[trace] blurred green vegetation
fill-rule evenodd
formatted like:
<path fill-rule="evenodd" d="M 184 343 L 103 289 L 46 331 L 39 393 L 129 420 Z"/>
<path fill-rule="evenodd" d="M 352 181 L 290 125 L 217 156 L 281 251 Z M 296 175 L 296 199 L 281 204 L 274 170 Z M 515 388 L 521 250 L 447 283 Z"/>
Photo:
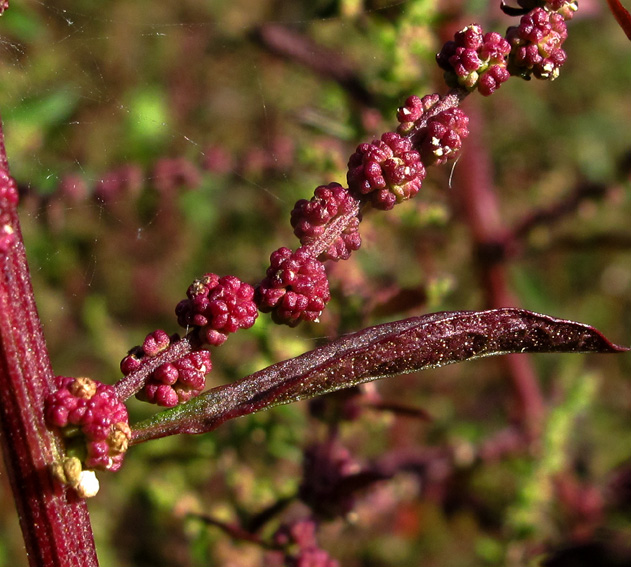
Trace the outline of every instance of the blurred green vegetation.
<path fill-rule="evenodd" d="M 296 199 L 309 197 L 317 185 L 344 180 L 346 162 L 356 145 L 396 126 L 395 111 L 408 95 L 445 91 L 432 59 L 454 14 L 463 13 L 500 32 L 513 23 L 493 2 L 443 6 L 435 0 L 382 1 L 378 0 L 166 0 L 162 2 L 64 0 L 48 3 L 26 0 L 13 3 L 0 22 L 0 108 L 12 172 L 24 190 L 21 220 L 42 321 L 56 372 L 116 381 L 121 357 L 155 328 L 177 331 L 173 310 L 193 279 L 208 271 L 235 275 L 253 283 L 262 278 L 271 250 L 295 245 L 288 217 Z M 569 23 L 568 61 L 555 83 L 511 80 L 489 99 L 464 102 L 480 105 L 484 118 L 482 137 L 490 152 L 503 220 L 510 228 L 531 212 L 560 201 L 582 182 L 599 183 L 610 188 L 601 199 L 585 199 L 573 213 L 530 231 L 508 266 L 511 286 L 524 308 L 591 323 L 619 343 L 631 342 L 631 216 L 629 98 L 631 45 L 600 4 L 584 1 L 578 16 Z M 631 458 L 631 358 L 538 356 L 534 360 L 549 409 L 542 446 L 534 452 L 475 467 L 464 458 L 455 491 L 476 500 L 447 509 L 444 498 L 402 474 L 366 495 L 351 521 L 338 520 L 322 528 L 321 544 L 345 566 L 451 566 L 532 565 L 548 550 L 581 543 L 580 518 L 569 517 L 554 485 L 560 472 L 607 495 L 619 467 Z M 101 476 L 102 492 L 89 504 L 102 566 L 262 565 L 262 551 L 187 516 L 192 511 L 235 522 L 295 493 L 299 481 L 303 445 L 321 438 L 325 429 L 310 418 L 304 403 L 233 421 L 209 436 L 165 439 L 132 449 L 120 474 Z M 330 267 L 334 298 L 319 324 L 296 329 L 277 328 L 263 315 L 251 331 L 237 334 L 213 354 L 212 386 L 313 348 L 320 340 L 370 324 L 426 311 L 486 308 L 469 232 L 450 186 L 450 169 L 431 171 L 419 196 L 387 214 L 372 212 L 362 223 L 363 248 L 348 261 Z M 341 427 L 342 440 L 367 460 L 397 447 L 473 446 L 510 424 L 513 394 L 503 366 L 495 359 L 402 377 L 376 386 L 384 398 L 422 407 L 434 417 L 428 424 L 373 411 Z M 373 100 L 367 106 L 340 84 L 295 61 L 272 54 L 253 38 L 256 28 L 278 24 L 325 47 L 347 64 Z M 186 158 L 202 171 L 197 188 L 158 192 L 154 167 L 163 158 Z M 0 565 L 26 565 L 7 485 L 2 479 Z M 104 204 L 89 195 L 106 173 L 131 162 L 143 171 L 141 186 Z M 595 535 L 628 551 L 631 532 L 631 496 L 617 507 L 606 507 Z M 390 290 L 421 289 L 427 301 L 380 312 Z M 77 175 L 89 189 L 85 196 L 61 198 L 60 181 Z M 135 421 L 155 411 L 132 400 L 129 409 Z M 202 167 L 217 148 L 225 152 L 224 160 Z"/>

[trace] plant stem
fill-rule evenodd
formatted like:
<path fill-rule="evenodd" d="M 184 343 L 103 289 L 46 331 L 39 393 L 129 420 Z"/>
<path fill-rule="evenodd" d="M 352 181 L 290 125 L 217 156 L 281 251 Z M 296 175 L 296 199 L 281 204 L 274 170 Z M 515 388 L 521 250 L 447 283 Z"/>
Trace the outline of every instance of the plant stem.
<path fill-rule="evenodd" d="M 58 459 L 60 454 L 60 442 L 45 424 L 43 412 L 44 399 L 55 387 L 55 381 L 35 304 L 16 208 L 17 198 L 6 198 L 15 195 L 15 186 L 9 174 L 2 130 L 0 122 L 0 227 L 4 234 L 12 237 L 0 252 L 0 441 L 16 504 L 29 562 L 32 567 L 94 567 L 98 565 L 90 522 L 85 501 L 78 498 L 73 490 L 56 485 L 50 473 L 50 465 Z"/>
<path fill-rule="evenodd" d="M 492 169 L 486 143 L 481 139 L 481 113 L 479 105 L 474 102 L 467 109 L 472 127 L 466 151 L 463 152 L 455 172 L 463 214 L 469 226 L 476 250 L 479 270 L 483 288 L 486 292 L 486 305 L 491 308 L 498 308 L 518 305 L 518 301 L 510 290 L 505 263 L 507 230 L 504 225 L 493 181 Z M 512 381 L 517 403 L 517 418 L 532 439 L 537 439 L 545 411 L 543 399 L 532 363 L 528 357 L 512 355 L 507 355 L 501 361 Z"/>

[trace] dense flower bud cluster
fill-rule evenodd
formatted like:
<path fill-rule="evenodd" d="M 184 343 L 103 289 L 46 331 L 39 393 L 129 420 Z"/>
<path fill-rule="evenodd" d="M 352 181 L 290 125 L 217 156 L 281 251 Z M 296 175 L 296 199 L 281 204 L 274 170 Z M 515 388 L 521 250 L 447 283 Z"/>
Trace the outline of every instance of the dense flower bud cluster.
<path fill-rule="evenodd" d="M 80 458 L 86 468 L 116 471 L 120 468 L 131 437 L 131 432 L 128 422 L 128 414 L 125 406 L 118 398 L 113 387 L 84 377 L 77 378 L 58 376 L 59 389 L 47 397 L 45 404 L 45 417 L 48 424 L 61 429 L 66 441 L 67 454 Z"/>
<path fill-rule="evenodd" d="M 468 126 L 469 120 L 463 111 L 457 108 L 452 108 L 441 112 L 428 120 L 427 125 L 419 130 L 414 136 L 415 144 L 421 155 L 423 162 L 427 165 L 441 165 L 457 157 L 462 146 L 462 140 L 467 137 L 469 133 Z"/>
<path fill-rule="evenodd" d="M 226 276 L 220 277 L 213 273 L 209 273 L 192 283 L 187 292 L 188 299 L 182 300 L 176 307 L 176 314 L 179 324 L 184 327 L 194 326 L 199 328 L 199 337 L 210 345 L 218 346 L 226 340 L 228 334 L 236 331 L 241 328 L 246 329 L 253 325 L 258 315 L 257 308 L 254 299 L 254 288 L 248 284 L 243 282 L 234 276 Z"/>
<path fill-rule="evenodd" d="M 357 208 L 357 201 L 351 195 L 348 190 L 337 183 L 331 183 L 327 185 L 317 187 L 311 200 L 302 199 L 297 202 L 291 212 L 291 224 L 297 237 L 303 246 L 308 246 L 323 235 L 327 229 L 340 216 L 351 213 Z M 347 260 L 352 251 L 358 250 L 362 242 L 358 230 L 361 216 L 358 212 L 340 234 L 331 242 L 326 250 L 319 256 L 319 260 Z"/>
<path fill-rule="evenodd" d="M 408 97 L 403 105 L 397 111 L 397 119 L 400 124 L 396 131 L 401 135 L 406 135 L 410 133 L 418 127 L 417 123 L 427 111 L 431 109 L 435 104 L 439 102 L 440 98 L 439 94 L 431 94 L 420 98 L 415 95 Z"/>
<path fill-rule="evenodd" d="M 483 34 L 481 26 L 476 25 L 470 25 L 456 33 L 453 41 L 448 41 L 437 56 L 438 65 L 445 70 L 445 81 L 452 87 L 461 86 L 471 91 L 477 88 L 482 95 L 488 96 L 494 92 L 510 75 L 506 68 L 508 56 L 510 52 L 510 45 L 500 34 L 493 32 Z"/>
<path fill-rule="evenodd" d="M 393 132 L 382 134 L 382 139 L 358 145 L 356 152 L 349 158 L 347 179 L 350 191 L 359 197 L 363 195 L 368 195 L 374 207 L 383 210 L 390 210 L 396 204 L 413 197 L 417 194 L 426 175 L 425 167 L 421 161 L 419 153 L 415 151 L 410 140 Z"/>
<path fill-rule="evenodd" d="M 509 65 L 509 69 L 512 74 L 528 78 L 533 74 L 536 78 L 553 80 L 559 75 L 559 71 L 566 59 L 566 55 L 561 46 L 567 37 L 567 29 L 563 16 L 558 13 L 551 13 L 541 8 L 537 8 L 521 18 L 520 25 L 511 27 L 507 31 L 507 38 L 512 47 Z"/>
<path fill-rule="evenodd" d="M 132 348 L 120 363 L 120 367 L 123 374 L 127 375 L 140 369 L 147 359 L 156 356 L 165 350 L 173 343 L 179 339 L 179 335 L 175 334 L 170 336 L 164 331 L 159 329 L 147 335 L 142 345 Z"/>
<path fill-rule="evenodd" d="M 205 388 L 205 376 L 211 371 L 212 367 L 210 352 L 206 350 L 201 350 L 190 353 L 171 363 L 163 363 L 150 373 L 142 389 L 136 395 L 137 399 L 165 407 L 173 407 L 197 396 Z M 175 334 L 170 336 L 162 330 L 157 330 L 147 335 L 142 345 L 131 349 L 128 354 L 120 363 L 122 374 L 127 375 L 138 370 L 152 358 L 158 355 L 179 339 L 179 335 Z"/>
<path fill-rule="evenodd" d="M 311 321 L 317 321 L 326 304 L 330 299 L 329 287 L 324 265 L 319 261 L 311 257 L 304 246 L 293 252 L 285 246 L 270 254 L 270 266 L 267 270 L 266 276 L 256 289 L 255 301 L 262 312 L 271 312 L 274 322 L 295 326 L 302 320 Z"/>
<path fill-rule="evenodd" d="M 137 399 L 165 407 L 173 407 L 194 398 L 202 392 L 205 386 L 205 377 L 212 368 L 210 352 L 206 350 L 200 350 L 189 354 L 173 362 L 160 365 L 150 376 L 142 390 L 136 394 Z"/>

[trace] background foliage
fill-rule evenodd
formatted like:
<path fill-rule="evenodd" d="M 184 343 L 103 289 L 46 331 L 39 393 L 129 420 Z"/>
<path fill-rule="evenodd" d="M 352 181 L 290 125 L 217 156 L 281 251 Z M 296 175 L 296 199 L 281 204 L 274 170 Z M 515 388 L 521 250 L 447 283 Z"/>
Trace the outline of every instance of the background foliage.
<path fill-rule="evenodd" d="M 433 57 L 452 30 L 475 20 L 500 32 L 513 23 L 494 3 L 350 1 L 223 0 L 144 2 L 65 0 L 47 4 L 28 0 L 14 3 L 0 21 L 0 101 L 12 171 L 24 191 L 22 221 L 40 311 L 56 372 L 116 381 L 121 357 L 155 327 L 176 332 L 173 309 L 192 280 L 206 271 L 231 273 L 253 283 L 261 278 L 271 251 L 282 245 L 295 246 L 288 215 L 296 199 L 309 197 L 316 185 L 345 179 L 346 160 L 357 144 L 395 127 L 395 110 L 408 95 L 445 91 Z M 420 484 L 414 472 L 401 473 L 367 491 L 348 520 L 337 519 L 323 527 L 320 544 L 345 565 L 524 565 L 548 551 L 565 548 L 606 549 L 631 565 L 630 366 L 629 358 L 539 356 L 533 359 L 548 407 L 543 438 L 531 448 L 484 461 L 472 460 L 475 449 L 514 422 L 514 394 L 501 361 L 487 360 L 404 377 L 374 386 L 385 401 L 419 407 L 431 415 L 431 422 L 371 409 L 340 425 L 340 440 L 363 462 L 397 451 L 426 455 L 447 448 L 457 457 L 444 472 L 437 457 Z M 557 82 L 510 81 L 488 100 L 467 99 L 462 108 L 480 113 L 472 139 L 491 160 L 501 218 L 508 232 L 534 212 L 581 198 L 518 237 L 506 266 L 510 285 L 521 307 L 591 323 L 622 344 L 631 337 L 631 209 L 628 87 L 631 83 L 628 41 L 601 5 L 586 0 L 569 26 L 568 59 Z M 303 447 L 326 437 L 327 428 L 303 402 L 238 420 L 207 436 L 166 439 L 133 449 L 120 473 L 102 478 L 102 491 L 90 506 L 102 565 L 260 565 L 265 552 L 202 523 L 196 513 L 235 523 L 294 493 L 300 480 Z M 349 261 L 330 267 L 334 299 L 319 324 L 293 329 L 275 328 L 264 315 L 251 331 L 237 334 L 214 354 L 213 386 L 308 350 L 323 340 L 363 326 L 423 312 L 486 308 L 489 300 L 480 281 L 480 266 L 457 186 L 467 170 L 455 171 L 433 168 L 419 196 L 386 214 L 373 211 L 362 224 L 363 247 Z M 10 496 L 0 498 L 0 565 L 25 565 Z M 291 53 L 273 54 L 263 32 L 287 29 L 325 68 Z M 95 197 L 108 174 L 130 164 L 137 168 L 115 192 Z M 134 421 L 154 411 L 134 401 L 129 406 Z M 350 80 L 338 80 L 332 69 L 339 65 Z M 305 512 L 296 501 L 287 514 Z"/>

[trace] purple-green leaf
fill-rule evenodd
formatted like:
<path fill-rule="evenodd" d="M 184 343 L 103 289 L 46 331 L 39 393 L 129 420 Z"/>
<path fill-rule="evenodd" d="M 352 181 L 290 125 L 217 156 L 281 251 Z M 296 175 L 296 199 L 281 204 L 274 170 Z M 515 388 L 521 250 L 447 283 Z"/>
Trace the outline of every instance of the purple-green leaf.
<path fill-rule="evenodd" d="M 479 312 L 470 311 L 442 312 L 375 326 L 343 337 L 298 357 L 278 363 L 235 382 L 212 389 L 186 404 L 163 412 L 135 426 L 133 436 L 133 443 L 179 433 L 202 433 L 210 431 L 227 420 L 278 405 L 309 398 L 377 379 L 487 356 L 522 352 L 611 353 L 627 351 L 627 347 L 616 346 L 591 326 L 514 308 L 504 308 Z"/>

